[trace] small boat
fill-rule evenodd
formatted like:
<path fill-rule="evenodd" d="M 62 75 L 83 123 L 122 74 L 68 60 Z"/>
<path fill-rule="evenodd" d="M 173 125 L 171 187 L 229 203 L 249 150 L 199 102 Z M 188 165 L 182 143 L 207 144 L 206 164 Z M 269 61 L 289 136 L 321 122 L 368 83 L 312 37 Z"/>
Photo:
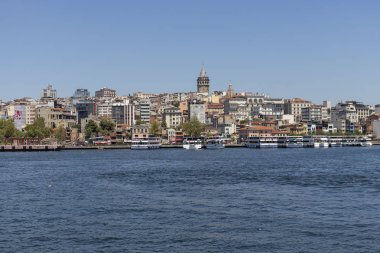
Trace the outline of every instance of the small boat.
<path fill-rule="evenodd" d="M 156 149 L 161 148 L 161 144 L 160 139 L 159 137 L 150 137 L 146 138 L 138 138 L 132 139 L 131 149 L 136 150 L 137 150 Z"/>
<path fill-rule="evenodd" d="M 221 137 L 217 137 L 215 138 L 211 138 L 206 140 L 206 146 L 205 144 L 206 149 L 224 149 L 225 147 L 225 143 L 224 139 L 220 138 Z"/>
<path fill-rule="evenodd" d="M 187 150 L 198 150 L 202 148 L 202 140 L 199 138 L 185 138 L 183 142 L 183 148 Z"/>
<path fill-rule="evenodd" d="M 363 147 L 369 147 L 373 145 L 373 144 L 370 138 L 368 137 L 362 137 L 364 138 L 360 139 L 360 145 Z"/>

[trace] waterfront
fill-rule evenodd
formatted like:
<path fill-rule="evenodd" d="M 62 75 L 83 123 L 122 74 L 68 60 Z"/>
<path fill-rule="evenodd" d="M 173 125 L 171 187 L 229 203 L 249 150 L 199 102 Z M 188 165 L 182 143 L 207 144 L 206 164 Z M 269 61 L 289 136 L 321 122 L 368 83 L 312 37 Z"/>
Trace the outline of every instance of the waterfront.
<path fill-rule="evenodd" d="M 283 149 L 263 150 L 243 149 L 186 151 L 181 149 L 166 149 L 147 151 L 119 150 L 67 151 L 43 153 L 0 153 L 0 180 L 0 252 L 229 252 L 379 252 L 378 238 L 380 238 L 380 147 L 366 148 L 312 149 Z"/>

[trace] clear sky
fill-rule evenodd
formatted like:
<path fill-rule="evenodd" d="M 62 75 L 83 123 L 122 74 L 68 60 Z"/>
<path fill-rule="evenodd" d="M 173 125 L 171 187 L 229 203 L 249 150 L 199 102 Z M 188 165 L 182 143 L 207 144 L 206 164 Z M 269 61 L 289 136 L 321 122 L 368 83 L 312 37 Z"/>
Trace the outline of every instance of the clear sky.
<path fill-rule="evenodd" d="M 380 1 L 320 0 L 316 1 L 278 0 L 247 1 L 195 0 L 187 1 L 183 0 L 120 0 L 99 1 L 91 0 L 52 0 L 38 1 L 0 0 L 0 99 L 7 100 L 24 96 L 39 98 L 41 89 L 50 84 L 56 88 L 60 97 L 71 96 L 77 88 L 88 88 L 93 96 L 95 90 L 105 86 L 116 89 L 120 95 L 126 95 L 135 91 L 156 92 L 181 91 L 194 91 L 198 74 L 203 62 L 211 80 L 211 90 L 222 90 L 227 88 L 227 84 L 230 80 L 237 91 L 263 92 L 276 97 L 302 97 L 318 103 L 325 99 L 336 101 L 354 99 L 371 104 L 380 103 Z"/>

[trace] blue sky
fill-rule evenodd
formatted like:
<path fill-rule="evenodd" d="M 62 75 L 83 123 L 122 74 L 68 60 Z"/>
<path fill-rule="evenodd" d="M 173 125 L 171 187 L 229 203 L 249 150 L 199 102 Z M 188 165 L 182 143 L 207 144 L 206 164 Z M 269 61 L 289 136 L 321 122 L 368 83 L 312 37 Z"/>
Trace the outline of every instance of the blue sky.
<path fill-rule="evenodd" d="M 335 102 L 348 99 L 355 99 L 368 103 L 380 103 L 380 31 L 380 1 L 321 0 L 317 1 L 278 0 L 244 1 L 193 0 L 189 1 L 174 0 L 98 1 L 60 1 L 56 0 L 36 1 L 0 0 L 0 99 L 6 100 L 26 96 L 36 98 L 40 96 L 40 90 L 50 83 L 57 89 L 59 96 L 71 96 L 76 88 L 87 88 L 92 92 L 104 86 L 116 89 L 120 95 L 126 95 L 135 91 L 158 92 L 195 90 L 197 76 L 203 62 L 210 77 L 212 90 L 225 90 L 230 80 L 237 91 L 263 92 L 276 97 L 302 97 L 318 103 L 325 99 Z"/>

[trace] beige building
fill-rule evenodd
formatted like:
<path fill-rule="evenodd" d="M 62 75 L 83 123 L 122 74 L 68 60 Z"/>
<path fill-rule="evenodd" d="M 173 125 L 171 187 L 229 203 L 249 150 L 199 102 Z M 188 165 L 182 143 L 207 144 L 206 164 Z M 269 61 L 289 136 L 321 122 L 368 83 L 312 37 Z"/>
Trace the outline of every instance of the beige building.
<path fill-rule="evenodd" d="M 63 111 L 65 110 L 61 108 L 54 108 L 46 106 L 43 106 L 36 109 L 36 113 L 37 117 L 35 118 L 40 118 L 40 117 L 44 118 L 46 127 L 56 128 L 61 126 L 65 128 L 70 127 L 76 124 L 76 116 L 67 111 Z"/>
<path fill-rule="evenodd" d="M 145 138 L 149 137 L 149 125 L 134 125 L 132 129 L 132 139 L 139 138 Z"/>
<path fill-rule="evenodd" d="M 285 101 L 284 114 L 293 114 L 296 122 L 300 122 L 302 119 L 302 108 L 308 108 L 312 106 L 312 103 L 309 101 L 299 98 L 295 98 Z"/>
<path fill-rule="evenodd" d="M 167 128 L 174 128 L 174 129 L 180 126 L 182 122 L 182 115 L 181 111 L 177 108 L 168 108 L 164 110 L 163 116 L 163 120 L 165 123 Z"/>

